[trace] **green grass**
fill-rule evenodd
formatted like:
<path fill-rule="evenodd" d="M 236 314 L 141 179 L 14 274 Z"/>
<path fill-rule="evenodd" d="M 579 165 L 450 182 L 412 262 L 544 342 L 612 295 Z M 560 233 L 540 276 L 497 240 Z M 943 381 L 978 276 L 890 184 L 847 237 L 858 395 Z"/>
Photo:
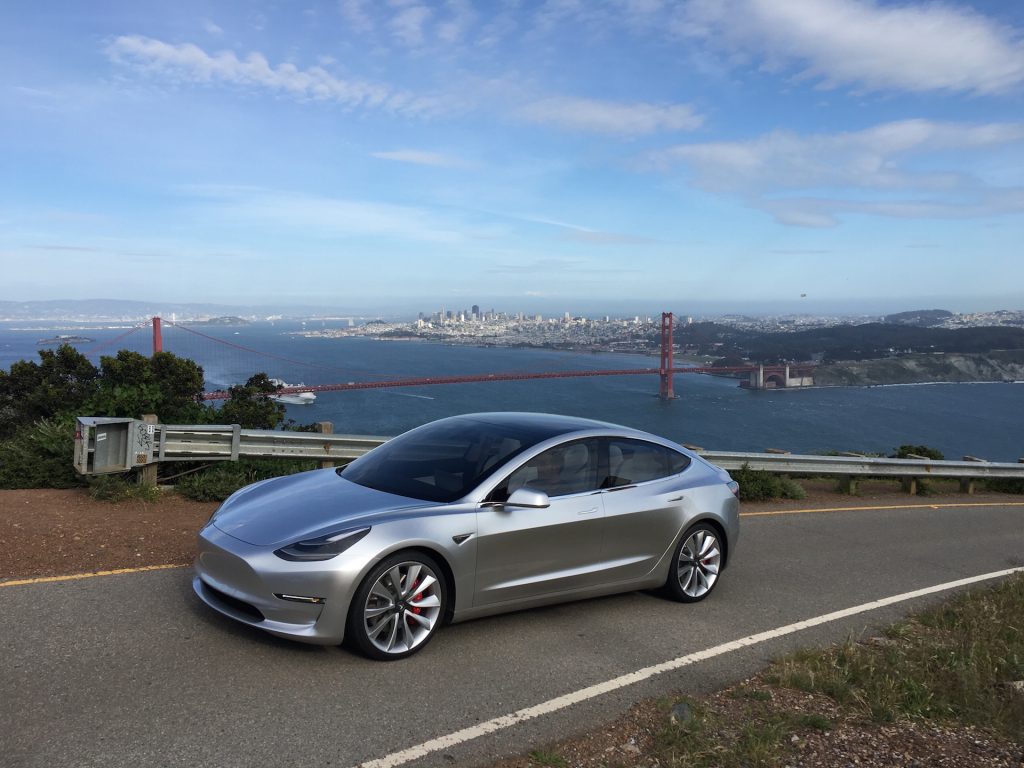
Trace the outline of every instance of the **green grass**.
<path fill-rule="evenodd" d="M 783 686 L 826 695 L 876 722 L 885 723 L 905 719 L 933 719 L 959 722 L 993 730 L 1004 738 L 1024 743 L 1024 698 L 1003 684 L 1024 678 L 1024 576 L 1013 577 L 993 588 L 962 595 L 889 629 L 884 643 L 846 643 L 826 650 L 804 651 L 776 663 L 769 672 L 769 680 Z"/>
<path fill-rule="evenodd" d="M 763 705 L 767 698 L 756 694 L 767 693 L 762 691 L 747 691 L 750 696 L 740 695 L 760 703 L 745 706 L 741 717 L 729 720 L 701 705 L 688 700 L 693 716 L 688 722 L 676 724 L 669 722 L 655 735 L 652 755 L 660 764 L 674 768 L 765 768 L 776 765 L 789 745 L 789 737 L 794 733 L 811 728 L 820 729 L 823 723 L 831 724 L 826 720 L 817 716 L 804 716 L 784 710 L 774 710 Z"/>
<path fill-rule="evenodd" d="M 130 499 L 152 502 L 158 501 L 162 493 L 157 487 L 144 485 L 131 481 L 120 475 L 101 475 L 89 479 L 88 485 L 90 496 L 95 499 L 114 503 Z"/>
<path fill-rule="evenodd" d="M 546 766 L 550 768 L 568 768 L 568 764 L 565 759 L 555 753 L 548 752 L 541 750 L 535 750 L 528 755 L 531 762 L 539 766 Z"/>
<path fill-rule="evenodd" d="M 769 686 L 793 689 L 831 697 L 845 714 L 868 722 L 887 723 L 909 720 L 931 720 L 953 725 L 972 725 L 1019 744 L 1024 742 L 1024 697 L 1005 683 L 1024 679 L 1024 575 L 1014 576 L 993 587 L 965 593 L 888 628 L 880 638 L 861 643 L 851 641 L 823 650 L 801 650 L 774 663 L 760 679 Z M 672 723 L 668 715 L 675 701 L 661 701 L 664 726 L 655 734 L 653 748 L 645 756 L 668 768 L 764 768 L 785 764 L 795 735 L 832 731 L 836 725 L 822 714 L 793 712 L 772 704 L 776 697 L 767 689 L 742 685 L 727 694 L 734 704 L 723 714 L 698 701 L 679 699 L 689 704 L 693 717 L 685 723 Z"/>

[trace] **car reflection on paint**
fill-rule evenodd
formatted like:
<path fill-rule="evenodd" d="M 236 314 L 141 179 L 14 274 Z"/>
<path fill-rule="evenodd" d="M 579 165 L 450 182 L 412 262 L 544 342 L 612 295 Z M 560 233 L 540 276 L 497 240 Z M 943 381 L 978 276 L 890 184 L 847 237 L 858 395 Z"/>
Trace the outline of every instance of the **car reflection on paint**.
<path fill-rule="evenodd" d="M 675 443 L 641 431 L 585 419 L 534 413 L 484 413 L 442 419 L 398 436 L 346 466 L 267 480 L 242 488 L 222 504 L 199 534 L 193 588 L 205 603 L 225 615 L 276 635 L 312 643 L 337 644 L 344 640 L 373 659 L 399 659 L 421 650 L 442 624 L 541 605 L 657 586 L 681 603 L 703 600 L 715 587 L 736 546 L 739 531 L 737 484 L 722 470 Z"/>

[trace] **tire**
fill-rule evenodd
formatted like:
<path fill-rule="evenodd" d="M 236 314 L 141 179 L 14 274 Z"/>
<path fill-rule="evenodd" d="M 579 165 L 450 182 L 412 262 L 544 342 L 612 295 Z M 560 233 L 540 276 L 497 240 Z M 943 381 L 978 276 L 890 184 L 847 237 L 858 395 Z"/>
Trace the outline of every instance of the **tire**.
<path fill-rule="evenodd" d="M 356 590 L 349 612 L 346 635 L 356 649 L 374 660 L 397 660 L 416 654 L 430 641 L 442 622 L 447 605 L 448 592 L 443 571 L 434 558 L 420 552 L 398 552 L 386 558 L 374 567 Z"/>
<path fill-rule="evenodd" d="M 678 601 L 687 603 L 698 602 L 707 597 L 718 583 L 723 557 L 723 547 L 719 531 L 710 524 L 701 522 L 694 525 L 684 533 L 675 551 L 665 588 L 670 597 Z"/>

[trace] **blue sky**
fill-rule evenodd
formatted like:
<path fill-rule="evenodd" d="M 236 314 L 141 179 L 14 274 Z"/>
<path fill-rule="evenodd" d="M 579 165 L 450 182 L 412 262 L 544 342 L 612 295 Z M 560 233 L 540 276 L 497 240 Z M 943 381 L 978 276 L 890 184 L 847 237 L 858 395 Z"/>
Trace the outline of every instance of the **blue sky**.
<path fill-rule="evenodd" d="M 659 310 L 847 311 L 939 306 L 953 309 L 1024 308 L 1024 9 L 1019 2 L 888 3 L 864 0 L 502 0 L 166 3 L 6 2 L 0 10 L 0 300 L 109 297 L 187 301 L 313 303 L 347 308 L 490 304 L 578 311 L 629 304 Z"/>

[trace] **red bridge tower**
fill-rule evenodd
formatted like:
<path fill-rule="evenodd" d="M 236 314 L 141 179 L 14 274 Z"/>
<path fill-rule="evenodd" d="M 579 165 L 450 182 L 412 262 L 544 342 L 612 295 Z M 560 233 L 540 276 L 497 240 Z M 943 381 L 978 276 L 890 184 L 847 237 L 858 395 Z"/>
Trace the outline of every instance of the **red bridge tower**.
<path fill-rule="evenodd" d="M 661 351 L 659 371 L 660 382 L 659 397 L 666 400 L 670 400 L 675 398 L 673 383 L 673 313 L 663 311 L 661 329 Z"/>

